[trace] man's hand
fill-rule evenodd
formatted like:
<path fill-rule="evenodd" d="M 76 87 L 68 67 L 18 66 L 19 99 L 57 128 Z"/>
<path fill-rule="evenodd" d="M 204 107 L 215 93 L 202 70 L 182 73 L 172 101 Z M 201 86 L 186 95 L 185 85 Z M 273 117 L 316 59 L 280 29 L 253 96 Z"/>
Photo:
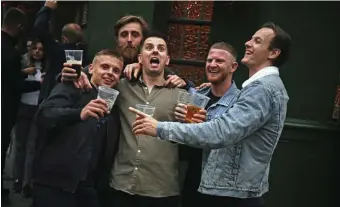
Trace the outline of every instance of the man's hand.
<path fill-rule="evenodd" d="M 185 104 L 179 103 L 178 103 L 175 109 L 175 118 L 179 121 L 184 122 L 188 122 L 185 119 L 187 111 L 187 106 Z M 190 123 L 201 123 L 206 121 L 206 117 L 207 111 L 202 109 L 196 114 L 194 114 L 192 118 Z"/>
<path fill-rule="evenodd" d="M 56 9 L 57 7 L 57 1 L 52 0 L 48 0 L 46 1 L 44 6 L 48 7 L 52 9 Z"/>
<path fill-rule="evenodd" d="M 201 123 L 206 121 L 206 117 L 207 111 L 203 109 L 202 109 L 196 114 L 194 114 L 192 119 L 190 120 L 194 123 Z"/>
<path fill-rule="evenodd" d="M 167 76 L 168 78 L 165 83 L 165 86 L 172 88 L 178 87 L 176 88 L 181 88 L 185 86 L 186 86 L 186 82 L 178 76 L 176 75 L 169 75 Z"/>
<path fill-rule="evenodd" d="M 108 107 L 106 101 L 102 99 L 94 99 L 96 100 L 91 100 L 82 110 L 80 116 L 81 120 L 85 121 L 92 117 L 93 118 L 97 118 L 95 119 L 99 120 L 99 118 L 104 116 L 104 115 L 109 113 L 108 111 Z"/>
<path fill-rule="evenodd" d="M 134 78 L 138 78 L 137 77 L 142 68 L 140 64 L 138 63 L 135 63 L 127 65 L 123 71 L 124 74 L 127 79 L 130 80 L 132 79 L 132 74 Z"/>
<path fill-rule="evenodd" d="M 61 80 L 62 82 L 71 81 L 76 81 L 77 79 L 77 75 L 76 70 L 72 68 L 72 64 L 65 63 L 63 64 L 64 68 L 62 70 L 62 75 Z"/>
<path fill-rule="evenodd" d="M 175 108 L 175 117 L 178 121 L 185 122 L 185 119 L 187 111 L 187 106 L 184 104 L 180 103 L 179 102 Z"/>
<path fill-rule="evenodd" d="M 198 90 L 205 87 L 210 87 L 211 85 L 211 83 L 209 82 L 205 83 L 203 83 L 199 86 L 194 89 Z"/>
<path fill-rule="evenodd" d="M 132 126 L 133 128 L 132 130 L 135 135 L 147 135 L 155 137 L 157 137 L 157 127 L 158 121 L 153 118 L 150 116 L 132 107 L 129 107 L 129 110 L 137 115 L 137 119 L 136 120 L 133 124 Z"/>
<path fill-rule="evenodd" d="M 92 88 L 87 76 L 84 72 L 81 72 L 81 74 L 78 79 L 77 76 L 76 69 L 75 71 L 72 67 L 72 64 L 64 63 L 64 67 L 62 70 L 62 75 L 61 80 L 62 82 L 73 81 L 74 84 L 76 88 L 80 88 L 86 90 L 88 90 Z"/>
<path fill-rule="evenodd" d="M 37 72 L 35 67 L 31 67 L 23 69 L 22 68 L 22 72 L 28 75 L 35 75 L 36 73 Z"/>

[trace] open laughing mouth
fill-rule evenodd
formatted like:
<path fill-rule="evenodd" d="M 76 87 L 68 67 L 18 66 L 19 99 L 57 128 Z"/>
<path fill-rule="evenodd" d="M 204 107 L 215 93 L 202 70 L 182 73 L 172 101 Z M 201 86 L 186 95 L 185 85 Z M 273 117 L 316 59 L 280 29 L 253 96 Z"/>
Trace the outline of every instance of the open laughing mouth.
<path fill-rule="evenodd" d="M 153 67 L 157 67 L 158 66 L 160 62 L 158 58 L 154 57 L 152 57 L 150 61 L 151 66 Z"/>

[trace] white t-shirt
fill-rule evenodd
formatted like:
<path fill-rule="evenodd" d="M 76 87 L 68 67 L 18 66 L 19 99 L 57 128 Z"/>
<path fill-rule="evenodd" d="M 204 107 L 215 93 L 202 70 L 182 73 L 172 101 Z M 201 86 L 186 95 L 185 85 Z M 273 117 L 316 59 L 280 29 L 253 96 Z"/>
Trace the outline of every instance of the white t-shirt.
<path fill-rule="evenodd" d="M 38 99 L 40 92 L 40 90 L 38 90 L 33 92 L 23 93 L 21 96 L 21 102 L 30 105 L 38 105 Z M 41 81 L 41 72 L 42 68 L 41 66 L 41 62 L 36 62 L 35 65 L 36 70 L 36 74 L 34 75 L 28 75 L 28 77 L 24 80 L 27 81 Z"/>

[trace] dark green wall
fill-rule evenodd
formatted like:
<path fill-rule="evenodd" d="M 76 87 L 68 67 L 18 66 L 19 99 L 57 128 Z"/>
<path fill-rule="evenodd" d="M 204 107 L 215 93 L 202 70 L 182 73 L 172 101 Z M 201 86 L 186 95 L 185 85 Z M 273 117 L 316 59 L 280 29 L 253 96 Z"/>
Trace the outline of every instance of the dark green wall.
<path fill-rule="evenodd" d="M 215 6 L 211 37 L 213 41 L 223 40 L 228 42 L 235 46 L 239 53 L 240 59 L 244 54 L 244 44 L 254 33 L 260 25 L 267 21 L 272 21 L 278 24 L 292 36 L 293 43 L 290 60 L 285 66 L 281 68 L 281 75 L 288 91 L 290 98 L 288 106 L 288 117 L 322 121 L 328 121 L 331 116 L 338 75 L 340 68 L 338 61 L 340 42 L 339 43 L 340 31 L 340 2 L 235 2 L 231 8 L 228 8 L 224 2 L 215 2 Z M 235 79 L 240 87 L 247 78 L 247 69 L 241 65 L 235 75 Z"/>
<path fill-rule="evenodd" d="M 91 57 L 97 52 L 102 49 L 107 48 L 113 48 L 116 46 L 114 32 L 114 26 L 117 20 L 123 16 L 128 14 L 142 16 L 152 27 L 154 7 L 154 2 L 148 1 L 149 2 L 135 1 L 131 2 L 125 1 L 89 1 L 88 20 L 87 28 L 85 29 L 85 33 L 89 46 L 89 52 Z"/>

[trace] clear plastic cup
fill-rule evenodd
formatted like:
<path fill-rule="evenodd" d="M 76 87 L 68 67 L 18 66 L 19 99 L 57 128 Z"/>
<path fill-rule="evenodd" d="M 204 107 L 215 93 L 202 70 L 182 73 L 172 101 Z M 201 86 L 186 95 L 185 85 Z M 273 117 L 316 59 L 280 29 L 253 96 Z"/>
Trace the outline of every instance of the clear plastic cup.
<path fill-rule="evenodd" d="M 81 71 L 83 55 L 83 50 L 65 50 L 66 62 L 66 63 L 71 64 L 72 64 L 72 68 L 75 69 L 78 76 L 79 78 Z"/>
<path fill-rule="evenodd" d="M 193 95 L 193 96 L 189 104 L 187 104 L 187 112 L 185 120 L 190 123 L 192 123 L 192 119 L 194 114 L 197 114 L 200 110 L 205 108 L 208 103 L 210 99 L 210 98 L 204 95 L 197 93 L 191 95 Z"/>
<path fill-rule="evenodd" d="M 99 98 L 104 99 L 107 103 L 109 112 L 111 110 L 119 94 L 119 91 L 116 90 L 108 87 L 106 86 L 99 86 L 98 89 L 98 94 L 97 98 Z"/>
<path fill-rule="evenodd" d="M 153 116 L 155 112 L 156 107 L 155 109 L 155 107 L 150 105 L 136 104 L 136 109 L 148 115 Z"/>
<path fill-rule="evenodd" d="M 182 91 L 179 91 L 178 94 L 177 99 L 177 103 L 187 104 L 191 102 L 193 97 L 193 94 Z"/>

